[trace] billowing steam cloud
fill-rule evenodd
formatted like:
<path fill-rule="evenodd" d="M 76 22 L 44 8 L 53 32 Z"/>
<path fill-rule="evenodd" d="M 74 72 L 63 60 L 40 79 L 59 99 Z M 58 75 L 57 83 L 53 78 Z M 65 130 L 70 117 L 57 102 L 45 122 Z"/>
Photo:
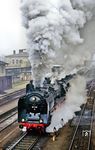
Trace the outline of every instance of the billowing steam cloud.
<path fill-rule="evenodd" d="M 95 21 L 94 17 L 95 13 L 95 0 L 22 0 L 21 7 L 23 18 L 23 25 L 25 26 L 27 33 L 29 49 L 29 56 L 30 60 L 33 70 L 33 77 L 35 81 L 35 85 L 37 86 L 41 85 L 42 78 L 44 77 L 47 72 L 50 72 L 50 68 L 55 64 L 61 64 L 64 68 L 65 72 L 68 73 L 70 72 L 77 67 L 81 67 L 84 63 L 86 60 L 90 60 L 95 48 L 95 43 L 93 39 L 95 39 Z M 74 112 L 80 109 L 80 105 L 84 102 L 85 102 L 85 89 L 85 82 L 83 78 L 78 77 L 76 80 L 71 83 L 71 87 L 66 99 L 65 105 L 61 106 L 61 109 L 57 109 L 54 113 L 52 120 L 52 124 L 50 126 L 47 130 L 51 130 L 55 125 L 58 129 L 61 125 L 60 124 L 60 119 L 63 118 L 65 123 L 74 116 Z M 79 87 L 77 90 L 76 86 Z M 59 122 L 58 120 L 59 117 Z"/>
<path fill-rule="evenodd" d="M 86 94 L 85 89 L 86 83 L 84 78 L 79 76 L 77 77 L 70 82 L 72 83 L 70 83 L 72 88 L 70 88 L 66 96 L 66 101 L 65 101 L 59 105 L 57 109 L 53 112 L 53 115 L 51 123 L 49 127 L 47 127 L 46 131 L 49 132 L 53 132 L 54 127 L 56 127 L 56 131 L 57 130 L 62 127 L 62 126 L 75 116 L 74 112 L 75 112 L 80 110 L 80 106 L 84 103 L 86 102 L 86 98 L 85 100 Z M 76 88 L 76 85 L 78 85 L 78 88 Z M 63 119 L 63 122 L 60 120 Z"/>
<path fill-rule="evenodd" d="M 51 68 L 52 64 L 63 64 L 66 71 L 70 71 L 71 70 L 77 66 L 83 64 L 85 60 L 90 58 L 92 53 L 93 49 L 88 49 L 87 46 L 85 50 L 85 46 L 81 43 L 83 43 L 84 39 L 80 37 L 80 29 L 84 27 L 85 23 L 92 17 L 94 12 L 95 4 L 94 0 L 68 0 L 64 1 L 58 0 L 28 0 L 23 0 L 22 3 L 21 10 L 22 8 L 23 19 L 23 23 L 27 30 L 27 34 L 29 46 L 29 55 L 31 64 L 33 68 L 33 72 L 34 78 L 37 83 L 35 84 L 40 84 L 43 77 L 49 70 Z M 78 44 L 82 44 L 83 48 L 77 47 Z"/>

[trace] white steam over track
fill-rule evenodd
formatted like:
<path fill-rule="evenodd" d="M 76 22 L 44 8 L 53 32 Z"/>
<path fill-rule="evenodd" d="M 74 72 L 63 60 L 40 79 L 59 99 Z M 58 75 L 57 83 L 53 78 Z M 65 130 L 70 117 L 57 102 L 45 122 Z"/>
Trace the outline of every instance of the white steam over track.
<path fill-rule="evenodd" d="M 95 40 L 94 42 L 95 36 L 95 0 L 22 0 L 21 5 L 22 14 L 23 18 L 23 25 L 25 26 L 27 35 L 28 43 L 29 47 L 28 48 L 30 61 L 33 69 L 33 77 L 35 81 L 35 86 L 37 86 L 41 85 L 42 80 L 45 75 L 49 72 L 50 72 L 50 68 L 55 64 L 63 65 L 65 72 L 68 73 L 77 67 L 81 67 L 84 63 L 86 60 L 90 60 L 94 52 L 95 48 Z M 65 117 L 67 120 L 63 118 L 67 123 L 68 118 L 69 119 L 74 116 L 74 111 L 83 103 L 83 99 L 81 102 L 81 98 L 84 97 L 84 88 L 82 92 L 80 87 L 79 87 L 80 92 L 75 90 L 79 85 L 75 84 L 76 88 L 72 88 L 74 83 L 75 82 L 71 83 L 71 92 L 73 91 L 73 95 L 76 97 L 72 97 L 72 104 L 72 108 L 71 107 L 66 107 L 67 105 L 70 106 L 69 102 L 71 103 L 70 99 L 69 101 L 70 94 L 70 93 L 68 93 L 67 100 L 66 104 L 63 107 L 59 112 L 61 116 L 63 111 L 69 112 L 67 111 L 69 111 L 73 113 L 71 114 L 66 112 Z M 79 77 L 75 80 L 81 81 L 77 83 L 81 83 L 81 86 L 85 88 L 85 82 L 81 82 L 83 79 Z M 76 108 L 75 110 L 75 105 L 73 105 L 74 104 L 76 104 Z M 69 114 L 72 116 L 68 117 Z M 85 102 L 85 98 L 83 98 L 84 100 Z M 79 101 L 80 98 L 80 103 Z"/>
<path fill-rule="evenodd" d="M 84 103 L 86 102 L 86 94 L 85 89 L 86 83 L 84 78 L 82 76 L 82 78 L 79 76 L 77 77 L 70 82 L 71 87 L 68 92 L 66 96 L 66 101 L 65 101 L 59 105 L 59 106 L 53 113 L 53 114 L 50 126 L 48 127 L 47 127 L 46 131 L 49 132 L 53 132 L 54 127 L 56 127 L 56 130 L 59 130 L 57 129 L 62 128 L 62 126 L 68 122 L 68 120 L 72 119 L 75 115 L 74 112 L 79 111 L 80 111 L 80 106 Z M 63 118 L 63 122 L 61 121 Z M 77 84 L 77 89 L 76 87 Z"/>

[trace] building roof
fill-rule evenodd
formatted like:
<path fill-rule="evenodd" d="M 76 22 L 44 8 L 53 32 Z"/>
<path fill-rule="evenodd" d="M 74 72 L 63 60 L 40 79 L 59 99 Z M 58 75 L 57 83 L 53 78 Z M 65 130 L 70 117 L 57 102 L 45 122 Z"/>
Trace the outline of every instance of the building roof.
<path fill-rule="evenodd" d="M 22 52 L 24 53 L 20 53 L 9 55 L 5 56 L 7 57 L 28 57 L 29 56 L 27 52 Z"/>
<path fill-rule="evenodd" d="M 31 66 L 21 67 L 16 67 L 18 66 L 14 67 L 12 66 L 10 67 L 6 67 L 6 70 L 10 70 L 17 69 L 22 69 L 31 68 Z"/>
<path fill-rule="evenodd" d="M 5 65 L 9 63 L 3 62 L 5 61 L 0 61 L 0 65 Z"/>

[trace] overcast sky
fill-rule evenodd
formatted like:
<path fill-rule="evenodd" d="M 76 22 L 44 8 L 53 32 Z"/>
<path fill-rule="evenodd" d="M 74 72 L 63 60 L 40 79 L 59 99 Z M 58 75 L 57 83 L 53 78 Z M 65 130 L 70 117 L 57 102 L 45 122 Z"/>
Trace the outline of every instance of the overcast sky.
<path fill-rule="evenodd" d="M 2 55 L 11 54 L 14 49 L 17 50 L 21 48 L 26 48 L 26 40 L 25 31 L 23 27 L 22 26 L 21 19 L 20 4 L 20 0 L 1 0 L 0 3 L 0 55 Z"/>

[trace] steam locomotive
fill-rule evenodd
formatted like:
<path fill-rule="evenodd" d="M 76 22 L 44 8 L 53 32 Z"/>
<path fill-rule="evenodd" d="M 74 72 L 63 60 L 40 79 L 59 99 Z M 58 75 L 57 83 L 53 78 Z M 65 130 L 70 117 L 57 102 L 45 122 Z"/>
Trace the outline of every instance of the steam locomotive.
<path fill-rule="evenodd" d="M 51 83 L 47 84 L 46 85 L 42 87 L 36 88 L 31 92 L 21 97 L 18 102 L 18 118 L 19 126 L 22 131 L 31 131 L 29 130 L 34 129 L 39 130 L 44 132 L 46 127 L 49 126 L 49 125 L 51 121 L 51 115 L 54 108 L 58 99 L 59 102 L 61 98 L 62 101 L 64 96 L 65 98 L 66 91 L 68 90 L 69 86 L 69 84 L 64 81 L 66 80 L 62 79 L 56 82 L 56 84 L 52 85 Z"/>

